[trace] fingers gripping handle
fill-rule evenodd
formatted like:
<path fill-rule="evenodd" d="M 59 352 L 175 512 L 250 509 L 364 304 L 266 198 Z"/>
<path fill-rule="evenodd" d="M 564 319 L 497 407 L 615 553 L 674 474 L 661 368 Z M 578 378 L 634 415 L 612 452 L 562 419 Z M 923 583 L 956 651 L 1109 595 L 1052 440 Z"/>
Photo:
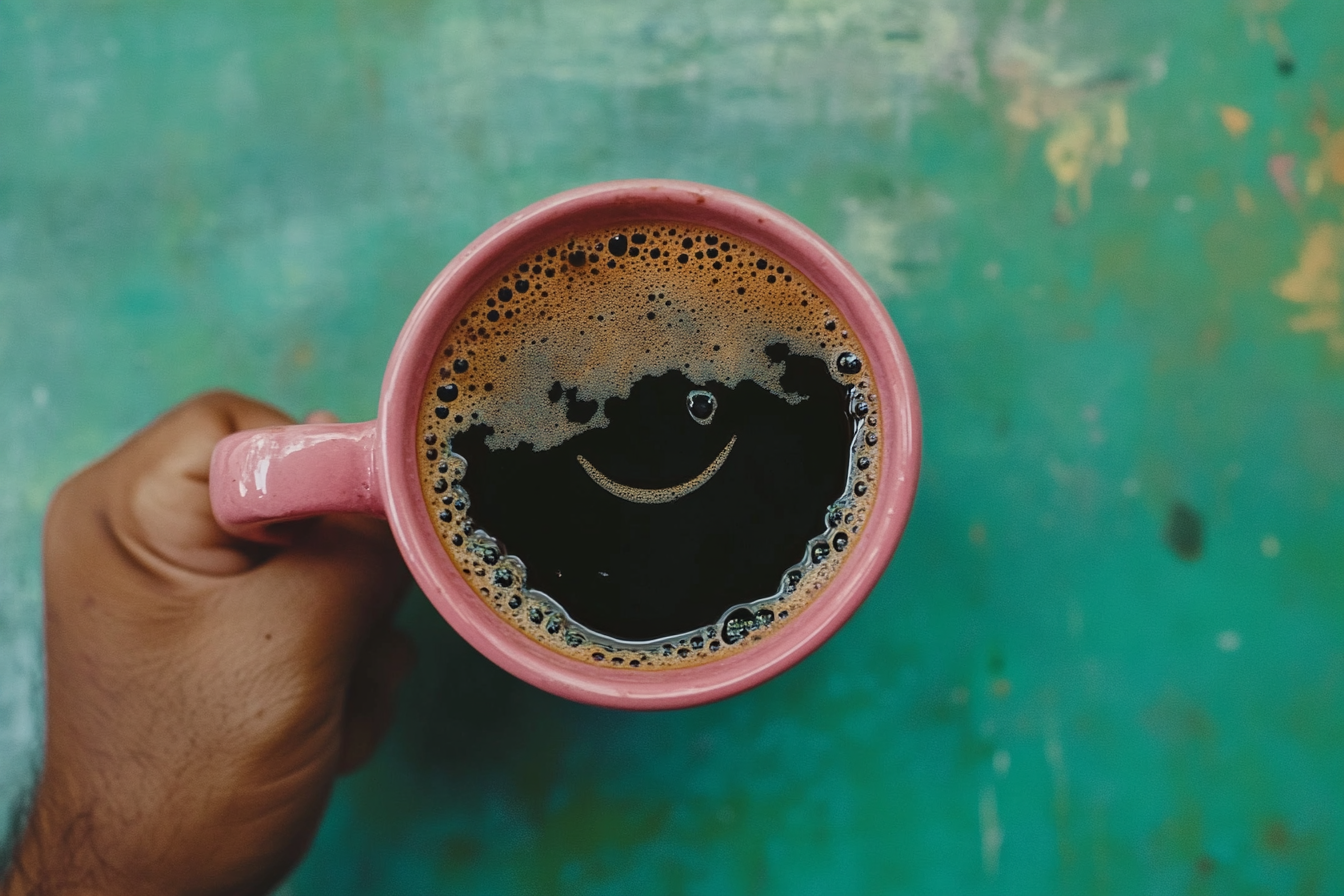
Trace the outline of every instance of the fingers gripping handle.
<path fill-rule="evenodd" d="M 383 517 L 385 512 L 379 485 L 376 421 L 350 424 L 313 424 L 270 427 L 234 433 L 219 442 L 213 452 L 210 474 L 210 495 L 214 516 L 223 529 L 233 535 L 255 541 L 278 543 L 287 540 L 282 529 L 274 524 L 330 513 L 357 513 Z"/>

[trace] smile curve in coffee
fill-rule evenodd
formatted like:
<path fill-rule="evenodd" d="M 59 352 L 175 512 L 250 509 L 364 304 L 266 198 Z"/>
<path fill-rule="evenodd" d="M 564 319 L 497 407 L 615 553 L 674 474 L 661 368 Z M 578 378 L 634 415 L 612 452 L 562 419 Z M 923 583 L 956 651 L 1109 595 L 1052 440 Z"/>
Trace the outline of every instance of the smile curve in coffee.
<path fill-rule="evenodd" d="M 647 504 L 658 504 L 669 503 L 694 492 L 710 480 L 725 463 L 737 440 L 735 434 L 711 463 L 698 475 L 679 485 L 657 489 L 647 489 L 630 486 L 614 481 L 600 471 L 582 455 L 577 455 L 577 460 L 594 483 L 612 495 L 632 503 Z"/>

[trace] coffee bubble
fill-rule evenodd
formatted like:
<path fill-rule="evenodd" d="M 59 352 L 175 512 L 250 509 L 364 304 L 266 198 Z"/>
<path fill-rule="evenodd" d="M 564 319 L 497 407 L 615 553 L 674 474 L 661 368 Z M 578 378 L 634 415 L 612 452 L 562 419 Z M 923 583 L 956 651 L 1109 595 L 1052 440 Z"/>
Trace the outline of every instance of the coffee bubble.
<path fill-rule="evenodd" d="M 702 390 L 692 390 L 687 396 L 687 409 L 691 416 L 698 424 L 709 425 L 712 421 L 717 404 L 717 400 L 712 393 Z"/>
<path fill-rule="evenodd" d="M 736 235 L 678 223 L 652 221 L 579 233 L 528 252 L 501 268 L 459 311 L 440 343 L 441 360 L 428 375 L 419 423 L 426 451 L 418 457 L 430 518 L 453 564 L 489 607 L 529 637 L 574 659 L 646 671 L 698 664 L 746 649 L 803 614 L 860 540 L 876 494 L 879 395 L 864 378 L 865 354 L 838 308 L 801 273 L 775 254 Z"/>

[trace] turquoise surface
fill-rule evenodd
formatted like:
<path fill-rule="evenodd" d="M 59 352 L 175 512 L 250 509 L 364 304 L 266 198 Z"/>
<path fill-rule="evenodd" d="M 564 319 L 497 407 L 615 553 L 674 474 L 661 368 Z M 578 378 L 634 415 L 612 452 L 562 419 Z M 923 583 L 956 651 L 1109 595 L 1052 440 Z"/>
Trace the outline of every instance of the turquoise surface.
<path fill-rule="evenodd" d="M 412 593 L 401 616 L 422 650 L 390 740 L 370 767 L 340 783 L 314 847 L 282 893 L 963 893 L 1323 894 L 1344 892 L 1344 55 L 1344 6 L 1332 0 L 1021 2 L 1014 0 L 726 0 L 661 4 L 544 0 L 162 4 L 146 0 L 10 1 L 0 7 L 0 783 L 1 809 L 31 782 L 41 737 L 39 520 L 60 480 L 193 391 L 228 385 L 299 413 L 325 406 L 350 419 L 372 416 L 383 366 L 404 317 L 432 276 L 477 233 L 524 204 L 579 184 L 632 176 L 684 177 L 746 192 L 799 218 L 845 252 L 882 296 L 908 347 L 923 390 L 926 464 L 915 511 L 895 562 L 856 619 L 813 658 L 754 692 L 697 710 L 639 716 L 567 704 L 513 680 L 478 658 Z"/>

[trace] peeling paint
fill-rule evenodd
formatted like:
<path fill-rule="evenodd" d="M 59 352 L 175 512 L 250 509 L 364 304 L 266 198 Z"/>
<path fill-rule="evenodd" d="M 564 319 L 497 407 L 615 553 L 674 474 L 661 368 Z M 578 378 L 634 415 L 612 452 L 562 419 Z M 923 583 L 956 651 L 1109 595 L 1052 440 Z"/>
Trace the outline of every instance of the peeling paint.
<path fill-rule="evenodd" d="M 1218 107 L 1220 120 L 1228 134 L 1234 138 L 1240 138 L 1248 132 L 1252 124 L 1252 116 L 1244 110 L 1234 106 L 1224 105 Z"/>
<path fill-rule="evenodd" d="M 1290 4 L 1291 0 L 1243 0 L 1242 7 L 1245 30 L 1248 41 L 1253 44 L 1261 42 L 1268 44 L 1275 54 L 1277 68 L 1282 75 L 1290 75 L 1295 69 L 1295 56 L 1291 45 L 1280 23 L 1280 16 Z"/>
<path fill-rule="evenodd" d="M 1344 224 L 1321 222 L 1312 229 L 1300 250 L 1297 267 L 1280 278 L 1273 285 L 1274 292 L 1283 299 L 1301 306 L 1303 311 L 1288 320 L 1289 328 L 1298 333 L 1318 332 L 1323 334 L 1330 349 L 1338 355 L 1344 355 L 1344 286 L 1341 282 L 1341 273 L 1344 268 Z"/>
<path fill-rule="evenodd" d="M 1270 157 L 1267 162 L 1267 169 L 1279 193 L 1291 206 L 1296 207 L 1300 204 L 1301 198 L 1293 176 L 1296 166 L 1297 159 L 1294 154 L 1286 153 L 1278 153 Z"/>
<path fill-rule="evenodd" d="M 1313 196 L 1320 194 L 1327 184 L 1344 187 L 1344 127 L 1332 131 L 1324 115 L 1318 114 L 1313 117 L 1310 128 L 1320 143 L 1320 155 L 1308 163 L 1305 177 L 1306 193 Z"/>
<path fill-rule="evenodd" d="M 881 292 L 907 297 L 914 292 L 914 278 L 920 271 L 934 268 L 944 263 L 946 251 L 940 238 L 941 222 L 953 214 L 955 207 L 948 197 L 930 190 L 915 191 L 903 190 L 895 198 L 872 200 L 850 197 L 842 202 L 845 224 L 839 247 L 861 273 Z"/>
<path fill-rule="evenodd" d="M 1166 72 L 1165 53 L 1156 52 L 1115 74 L 1094 62 L 1063 64 L 1054 45 L 1050 15 L 1042 27 L 1031 29 L 1020 19 L 1009 19 L 990 49 L 990 71 L 1011 94 L 1003 115 L 1013 127 L 1026 132 L 1045 131 L 1046 138 L 1042 156 L 1056 183 L 1055 218 L 1064 224 L 1091 208 L 1094 180 L 1102 168 L 1120 166 L 1130 139 L 1127 98 L 1134 88 L 1160 83 Z"/>

